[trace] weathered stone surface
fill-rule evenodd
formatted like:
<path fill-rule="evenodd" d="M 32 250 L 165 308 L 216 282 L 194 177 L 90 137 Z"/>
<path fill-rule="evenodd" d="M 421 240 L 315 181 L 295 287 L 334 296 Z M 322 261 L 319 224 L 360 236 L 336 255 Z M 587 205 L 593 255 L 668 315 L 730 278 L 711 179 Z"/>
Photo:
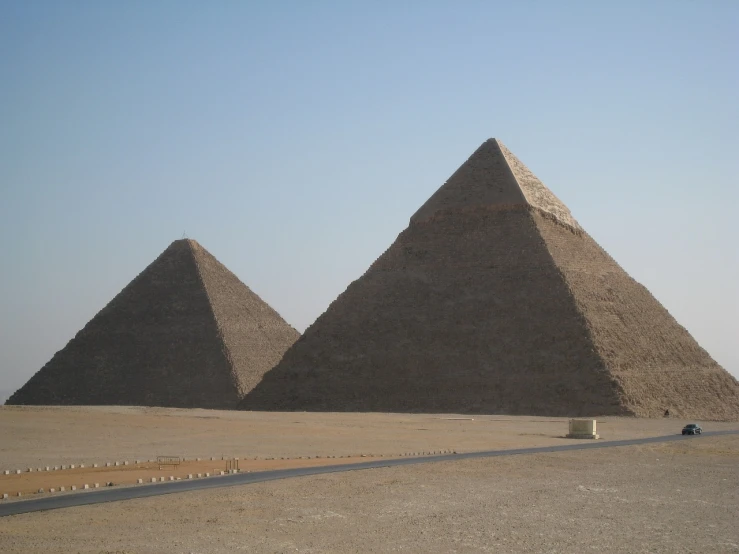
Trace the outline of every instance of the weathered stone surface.
<path fill-rule="evenodd" d="M 679 417 L 739 419 L 739 384 L 708 355 L 647 290 L 628 276 L 583 230 L 560 201 L 498 141 L 489 140 L 415 213 L 409 226 L 363 276 L 346 289 L 287 352 L 280 363 L 245 397 L 240 406 L 252 410 L 278 410 L 499 413 L 562 416 L 624 415 L 661 416 L 666 408 Z"/>
<path fill-rule="evenodd" d="M 534 218 L 551 255 L 566 282 L 576 307 L 587 322 L 589 335 L 603 364 L 618 384 L 623 405 L 636 415 L 650 417 L 662 417 L 666 409 L 675 417 L 730 420 L 739 418 L 739 386 L 734 378 L 719 365 L 712 358 L 652 295 L 647 289 L 632 278 L 586 233 L 576 235 L 537 214 Z"/>
<path fill-rule="evenodd" d="M 233 408 L 248 390 L 254 386 L 265 372 L 277 363 L 286 350 L 300 335 L 242 282 L 194 240 L 176 240 L 83 328 L 80 332 L 19 390 L 8 400 L 7 404 L 106 405 L 135 405 L 212 408 Z"/>

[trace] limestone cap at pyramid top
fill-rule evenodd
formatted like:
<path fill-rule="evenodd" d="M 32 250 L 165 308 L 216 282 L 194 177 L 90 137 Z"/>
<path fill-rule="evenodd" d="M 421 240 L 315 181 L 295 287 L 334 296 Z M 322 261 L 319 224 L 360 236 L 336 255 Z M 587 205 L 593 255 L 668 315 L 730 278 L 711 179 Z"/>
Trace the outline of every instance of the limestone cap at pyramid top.
<path fill-rule="evenodd" d="M 552 217 L 559 222 L 578 231 L 582 230 L 567 207 L 498 139 L 491 138 L 484 142 L 456 172 L 421 207 L 411 218 L 411 223 L 426 220 L 441 211 L 463 209 L 486 206 L 503 208 L 518 206 L 529 206 Z"/>

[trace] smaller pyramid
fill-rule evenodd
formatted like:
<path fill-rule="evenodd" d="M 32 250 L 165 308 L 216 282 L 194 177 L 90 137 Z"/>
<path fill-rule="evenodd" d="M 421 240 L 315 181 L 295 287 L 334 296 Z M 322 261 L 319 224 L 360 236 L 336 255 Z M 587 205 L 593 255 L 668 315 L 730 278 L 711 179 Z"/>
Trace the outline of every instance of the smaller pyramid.
<path fill-rule="evenodd" d="M 151 264 L 102 309 L 76 336 L 7 401 L 7 405 L 131 405 L 223 409 L 233 408 L 281 358 L 284 353 L 299 337 L 299 333 L 196 241 L 185 239 L 175 241 Z"/>

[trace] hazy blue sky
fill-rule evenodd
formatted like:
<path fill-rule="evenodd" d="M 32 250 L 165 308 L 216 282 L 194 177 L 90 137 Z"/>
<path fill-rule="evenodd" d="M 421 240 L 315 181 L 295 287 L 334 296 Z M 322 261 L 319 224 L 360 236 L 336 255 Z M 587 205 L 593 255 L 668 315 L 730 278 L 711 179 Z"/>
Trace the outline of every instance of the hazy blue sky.
<path fill-rule="evenodd" d="M 175 238 L 194 237 L 301 332 L 391 244 L 416 210 L 487 137 L 498 137 L 567 204 L 580 223 L 634 278 L 643 283 L 724 367 L 739 376 L 739 233 L 737 225 L 739 158 L 739 1 L 527 1 L 219 2 L 3 0 L 0 11 L 0 389 L 17 389 Z"/>

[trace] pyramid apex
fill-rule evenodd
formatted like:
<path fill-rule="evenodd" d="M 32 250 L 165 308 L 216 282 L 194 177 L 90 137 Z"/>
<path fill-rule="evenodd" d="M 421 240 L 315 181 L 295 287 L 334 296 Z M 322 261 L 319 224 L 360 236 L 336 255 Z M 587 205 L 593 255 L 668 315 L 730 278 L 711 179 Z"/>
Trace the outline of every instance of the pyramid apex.
<path fill-rule="evenodd" d="M 182 238 L 173 240 L 167 248 L 167 250 L 172 249 L 189 248 L 193 250 L 197 249 L 201 249 L 205 250 L 202 245 L 198 243 L 195 239 L 189 238 Z"/>
<path fill-rule="evenodd" d="M 483 142 L 469 158 L 427 201 L 411 218 L 411 223 L 427 220 L 440 211 L 461 210 L 484 206 L 508 209 L 518 206 L 527 206 L 546 213 L 567 226 L 580 231 L 580 226 L 572 216 L 568 208 L 497 138 L 489 138 Z"/>

